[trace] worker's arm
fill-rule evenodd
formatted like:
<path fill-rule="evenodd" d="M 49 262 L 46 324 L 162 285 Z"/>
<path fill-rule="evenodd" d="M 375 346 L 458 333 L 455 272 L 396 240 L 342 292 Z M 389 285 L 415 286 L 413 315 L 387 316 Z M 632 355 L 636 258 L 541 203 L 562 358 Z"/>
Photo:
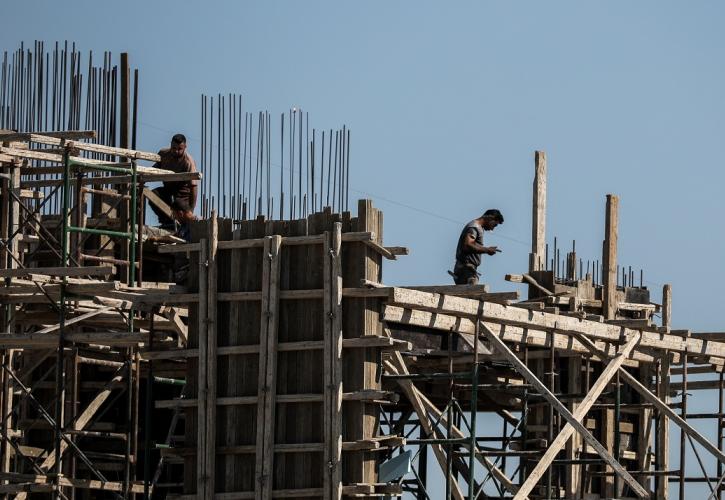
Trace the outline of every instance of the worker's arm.
<path fill-rule="evenodd" d="M 465 243 L 468 250 L 474 253 L 483 254 L 493 255 L 500 251 L 496 246 L 486 247 L 477 243 L 476 238 L 472 231 L 466 234 Z"/>

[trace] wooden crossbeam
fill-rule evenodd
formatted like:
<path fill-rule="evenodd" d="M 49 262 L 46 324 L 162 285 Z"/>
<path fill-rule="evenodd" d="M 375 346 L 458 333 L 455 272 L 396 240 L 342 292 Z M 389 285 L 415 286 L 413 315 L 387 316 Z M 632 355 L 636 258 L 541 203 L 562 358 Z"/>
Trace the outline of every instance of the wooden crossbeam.
<path fill-rule="evenodd" d="M 105 345 L 130 346 L 146 342 L 148 338 L 148 336 L 139 332 L 68 332 L 63 336 L 67 341 L 72 342 Z M 0 333 L 0 349 L 27 348 L 48 348 L 57 347 L 58 343 L 58 334 L 48 333 L 12 334 Z"/>
<path fill-rule="evenodd" d="M 483 321 L 565 333 L 583 333 L 593 339 L 609 342 L 618 342 L 622 335 L 630 336 L 639 330 L 567 316 L 539 311 L 535 311 L 489 302 L 485 302 L 483 308 Z M 409 308 L 472 318 L 476 317 L 478 301 L 449 295 L 431 294 L 403 288 L 393 288 L 390 294 L 388 303 Z M 656 332 L 644 331 L 638 349 L 645 348 L 667 350 L 697 356 L 725 358 L 725 343 Z"/>
<path fill-rule="evenodd" d="M 521 344 L 525 343 L 533 347 L 543 347 L 550 348 L 552 341 L 555 348 L 561 352 L 580 353 L 590 353 L 589 349 L 580 342 L 569 335 L 558 333 L 551 334 L 541 329 L 536 329 L 513 326 L 484 321 L 484 324 L 506 342 Z M 475 325 L 470 319 L 456 316 L 409 309 L 389 305 L 385 306 L 383 319 L 388 322 L 408 324 L 444 331 L 455 331 L 471 338 L 475 332 Z M 633 360 L 628 360 L 624 363 L 629 366 L 637 366 L 637 362 L 654 362 L 653 356 L 635 350 L 632 356 Z M 616 354 L 616 348 L 609 343 L 596 340 L 596 345 L 608 354 L 606 359 Z M 494 354 L 487 348 L 479 349 L 479 354 Z"/>
<path fill-rule="evenodd" d="M 482 325 L 482 330 L 486 337 L 504 356 L 525 379 L 554 407 L 557 412 L 581 434 L 584 439 L 613 470 L 618 475 L 626 481 L 634 492 L 641 498 L 649 498 L 649 494 L 631 475 L 604 447 L 581 422 L 576 419 L 569 410 L 530 370 L 509 348 L 502 340 L 484 325 Z"/>
<path fill-rule="evenodd" d="M 574 412 L 573 417 L 578 422 L 582 422 L 593 405 L 607 386 L 613 377 L 639 341 L 641 335 L 637 334 L 630 339 L 620 350 L 616 357 L 609 362 Z M 535 487 L 558 454 L 575 432 L 575 428 L 571 423 L 567 423 L 565 427 L 559 432 L 522 485 L 514 500 L 524 500 Z"/>
<path fill-rule="evenodd" d="M 68 147 L 68 148 L 91 152 L 101 153 L 129 158 L 146 160 L 157 162 L 162 159 L 158 154 L 145 152 L 124 148 L 108 146 L 97 144 L 76 142 L 69 140 L 37 134 L 30 134 L 29 141 L 34 143 Z"/>
<path fill-rule="evenodd" d="M 32 135 L 38 135 L 46 137 L 72 140 L 87 139 L 92 139 L 96 137 L 96 131 L 92 130 L 75 130 L 73 131 L 46 131 L 30 133 L 20 133 L 12 131 L 0 131 L 0 142 L 29 142 Z"/>
<path fill-rule="evenodd" d="M 62 276 L 70 277 L 73 276 L 110 276 L 113 272 L 113 268 L 106 266 L 87 266 L 83 267 L 44 267 L 34 268 L 0 269 L 0 278 L 13 277 L 25 277 L 33 275 Z"/>

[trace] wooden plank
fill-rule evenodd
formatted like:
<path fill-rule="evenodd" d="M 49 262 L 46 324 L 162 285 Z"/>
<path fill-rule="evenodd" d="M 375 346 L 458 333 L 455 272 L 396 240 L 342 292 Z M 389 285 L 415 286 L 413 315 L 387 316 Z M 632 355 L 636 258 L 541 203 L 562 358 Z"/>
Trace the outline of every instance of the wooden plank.
<path fill-rule="evenodd" d="M 525 343 L 533 347 L 543 347 L 550 348 L 552 340 L 556 349 L 560 352 L 583 353 L 590 352 L 583 344 L 569 335 L 561 333 L 556 333 L 552 336 L 544 330 L 519 327 L 488 322 L 484 322 L 487 327 L 499 335 L 504 341 L 512 343 Z M 450 331 L 451 329 L 464 335 L 464 340 L 472 337 L 475 330 L 475 324 L 470 319 L 442 314 L 436 314 L 426 311 L 410 310 L 394 306 L 385 306 L 383 318 L 385 321 L 419 326 L 442 331 Z M 616 354 L 616 349 L 611 344 L 596 340 L 596 345 L 608 354 L 608 358 Z M 633 358 L 638 361 L 653 362 L 654 358 L 650 355 L 635 351 Z M 483 349 L 479 348 L 479 354 L 490 355 L 494 354 L 485 346 Z"/>
<path fill-rule="evenodd" d="M 571 413 L 529 369 L 506 345 L 502 340 L 484 325 L 482 325 L 482 330 L 487 338 L 505 357 L 514 367 L 555 409 L 559 414 L 581 434 L 584 439 L 608 465 L 612 467 L 617 475 L 623 478 L 640 498 L 649 498 L 649 494 L 629 473 L 594 437 L 581 422 L 577 420 Z M 517 498 L 526 498 L 526 496 L 517 496 Z"/>
<path fill-rule="evenodd" d="M 571 416 L 580 424 L 593 405 L 605 389 L 624 361 L 629 355 L 639 341 L 640 335 L 636 334 L 621 348 L 617 355 L 606 366 L 594 384 L 575 410 Z M 519 500 L 527 498 L 529 494 L 535 487 L 558 454 L 577 429 L 569 422 L 556 436 L 518 491 L 514 499 Z"/>
<path fill-rule="evenodd" d="M 605 230 L 603 258 L 603 314 L 606 319 L 615 319 L 617 308 L 617 252 L 618 230 L 618 197 L 608 193 L 606 205 Z"/>
<path fill-rule="evenodd" d="M 193 180 L 200 180 L 202 176 L 201 172 L 173 173 L 148 173 L 140 172 L 137 176 L 138 182 L 167 182 Z M 104 176 L 84 177 L 80 182 L 84 185 L 108 185 L 129 184 L 132 179 L 130 175 L 117 175 L 115 176 Z M 63 184 L 63 179 L 47 179 L 43 180 L 25 180 L 20 183 L 20 188 L 32 188 L 58 186 Z M 79 180 L 75 177 L 69 181 L 71 186 L 75 186 Z"/>
<path fill-rule="evenodd" d="M 669 470 L 670 432 L 670 424 L 667 416 L 664 412 L 659 412 L 659 419 L 657 428 L 656 464 L 658 469 L 663 470 Z M 666 351 L 660 359 L 659 370 L 659 383 L 657 389 L 659 398 L 669 407 L 670 401 L 671 356 Z M 671 328 L 671 285 L 665 284 L 663 288 L 662 313 L 662 327 Z M 657 500 L 667 500 L 669 497 L 669 482 L 667 477 L 660 476 L 656 478 L 656 485 L 655 492 Z"/>
<path fill-rule="evenodd" d="M 29 141 L 34 143 L 68 147 L 70 149 L 74 149 L 91 152 L 107 154 L 139 160 L 146 160 L 156 162 L 160 161 L 161 157 L 158 154 L 139 151 L 125 148 L 121 148 L 90 143 L 84 143 L 36 134 L 31 134 Z"/>
<path fill-rule="evenodd" d="M 323 251 L 324 327 L 323 337 L 324 347 L 324 375 L 325 379 L 324 416 L 324 463 L 327 464 L 323 479 L 324 499 L 329 500 L 340 500 L 342 492 L 342 468 L 340 463 L 342 448 L 342 418 L 341 413 L 342 391 L 342 372 L 341 359 L 343 343 L 342 334 L 342 269 L 340 256 L 341 244 L 341 223 L 335 223 L 333 231 L 325 234 Z"/>
<path fill-rule="evenodd" d="M 173 219 L 174 215 L 172 210 L 170 206 L 159 197 L 155 192 L 148 188 L 144 188 L 143 191 L 144 197 L 151 203 L 161 210 L 168 217 Z"/>
<path fill-rule="evenodd" d="M 539 311 L 532 311 L 511 306 L 487 302 L 483 306 L 483 317 L 485 321 L 549 331 L 584 333 L 591 338 L 612 342 L 618 342 L 621 335 L 630 336 L 638 330 L 578 318 Z M 393 288 L 388 303 L 411 308 L 472 318 L 476 316 L 478 301 L 476 300 L 448 295 L 430 294 L 402 288 Z M 725 358 L 725 343 L 705 340 L 677 335 L 645 331 L 642 336 L 639 348 L 650 348 L 668 350 L 684 353 L 686 351 L 692 356 L 699 356 Z"/>
<path fill-rule="evenodd" d="M 274 441 L 277 363 L 278 319 L 279 313 L 279 277 L 280 273 L 279 256 L 282 238 L 278 235 L 265 238 L 263 253 L 261 320 L 259 364 L 256 452 L 256 461 L 255 476 L 257 480 L 255 488 L 255 499 L 266 500 L 272 498 L 273 480 Z"/>
<path fill-rule="evenodd" d="M 32 268 L 4 269 L 0 270 L 0 278 L 13 277 L 27 277 L 33 275 L 64 276 L 70 277 L 73 276 L 110 276 L 113 272 L 113 268 L 108 266 L 86 266 L 82 267 L 44 267 Z"/>
<path fill-rule="evenodd" d="M 124 379 L 124 375 L 115 375 L 108 384 L 108 387 L 100 391 L 72 424 L 72 430 L 83 430 L 88 424 L 98 411 L 102 405 L 108 398 L 113 391 L 113 387 Z M 56 461 L 55 449 L 45 451 L 48 457 L 40 464 L 40 468 L 47 471 L 52 468 Z M 61 441 L 60 448 L 61 456 L 68 446 L 66 441 Z"/>
<path fill-rule="evenodd" d="M 63 336 L 70 342 L 101 345 L 130 346 L 145 343 L 148 339 L 148 335 L 137 332 L 68 332 Z M 38 334 L 34 333 L 28 334 L 8 334 L 0 333 L 0 349 L 27 348 L 40 348 L 57 346 L 58 342 L 58 336 L 52 333 Z"/>
<path fill-rule="evenodd" d="M 94 311 L 90 311 L 79 316 L 74 317 L 66 320 L 64 324 L 66 328 L 71 325 L 88 319 L 111 310 L 111 307 L 102 307 Z M 52 332 L 60 329 L 60 324 L 56 324 L 39 330 L 34 333 L 40 334 L 44 334 Z"/>
<path fill-rule="evenodd" d="M 178 312 L 177 308 L 173 307 L 166 307 L 162 313 L 163 316 L 168 319 L 176 332 L 178 334 L 181 345 L 186 345 L 188 341 L 188 328 L 182 319 Z"/>
<path fill-rule="evenodd" d="M 91 139 L 96 138 L 96 130 L 74 130 L 72 131 L 47 131 L 28 133 L 23 133 L 0 131 L 0 141 L 5 142 L 30 142 L 31 135 L 40 135 L 46 137 L 59 138 L 71 140 L 86 139 Z"/>
<path fill-rule="evenodd" d="M 546 265 L 545 258 L 546 228 L 546 209 L 547 201 L 546 197 L 547 191 L 547 168 L 546 153 L 543 151 L 535 151 L 535 172 L 533 184 L 532 217 L 532 249 L 529 258 L 529 271 L 537 271 L 545 269 Z"/>

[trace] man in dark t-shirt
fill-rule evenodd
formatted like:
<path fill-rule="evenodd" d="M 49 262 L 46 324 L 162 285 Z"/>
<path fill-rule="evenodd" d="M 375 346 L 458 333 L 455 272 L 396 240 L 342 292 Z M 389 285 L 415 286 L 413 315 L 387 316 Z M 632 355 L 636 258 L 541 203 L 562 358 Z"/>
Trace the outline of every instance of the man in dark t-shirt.
<path fill-rule="evenodd" d="M 501 251 L 495 246 L 487 247 L 483 246 L 483 231 L 491 231 L 505 220 L 498 209 L 489 209 L 480 217 L 471 221 L 463 228 L 456 247 L 455 264 L 453 274 L 454 282 L 459 285 L 470 285 L 477 284 L 479 275 L 477 269 L 481 263 L 481 254 L 493 255 Z"/>
<path fill-rule="evenodd" d="M 193 213 L 196 205 L 197 197 L 198 180 L 170 181 L 165 181 L 162 186 L 158 187 L 153 190 L 159 197 L 171 207 L 178 221 L 183 224 L 184 220 L 178 220 L 177 214 L 178 210 L 174 206 L 177 201 Z M 160 161 L 154 164 L 155 168 L 170 170 L 177 173 L 192 173 L 197 171 L 195 162 L 186 150 L 186 137 L 182 134 L 177 134 L 172 137 L 170 147 L 159 151 Z M 156 214 L 162 227 L 174 227 L 174 221 L 162 210 L 151 203 L 151 208 Z"/>

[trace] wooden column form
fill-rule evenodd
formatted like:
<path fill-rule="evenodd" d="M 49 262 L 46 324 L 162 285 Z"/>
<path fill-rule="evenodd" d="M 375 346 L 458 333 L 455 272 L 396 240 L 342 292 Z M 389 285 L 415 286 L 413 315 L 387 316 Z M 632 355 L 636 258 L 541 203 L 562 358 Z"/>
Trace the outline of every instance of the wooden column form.
<path fill-rule="evenodd" d="M 341 223 L 335 223 L 333 232 L 325 232 L 323 250 L 324 268 L 323 272 L 324 302 L 324 374 L 325 380 L 324 403 L 324 463 L 326 468 L 323 479 L 324 489 L 324 499 L 329 500 L 340 500 L 342 492 L 342 469 L 340 463 L 342 447 L 342 418 L 341 413 L 342 391 L 342 271 L 340 255 L 341 245 Z"/>
<path fill-rule="evenodd" d="M 603 248 L 603 313 L 606 319 L 614 319 L 617 311 L 617 302 L 616 298 L 617 286 L 617 250 L 618 228 L 618 196 L 611 194 L 607 194 L 605 225 L 605 236 Z"/>
<path fill-rule="evenodd" d="M 279 281 L 280 272 L 279 257 L 282 238 L 278 234 L 265 238 L 263 253 L 261 317 L 259 368 L 256 438 L 255 499 L 271 499 L 273 487 L 273 464 L 274 454 L 277 357 L 279 295 Z"/>
<path fill-rule="evenodd" d="M 533 184 L 532 219 L 532 248 L 529 258 L 529 272 L 536 271 L 545 269 L 546 221 L 546 186 L 547 168 L 546 153 L 542 151 L 535 151 L 535 174 Z"/>
<path fill-rule="evenodd" d="M 669 458 L 669 449 L 670 423 L 666 414 L 659 412 L 659 422 L 657 428 L 657 450 L 656 463 L 659 470 L 669 470 L 670 463 Z M 666 405 L 670 405 L 671 356 L 669 351 L 665 351 L 660 362 L 659 385 L 657 389 L 658 396 Z M 662 326 L 668 330 L 671 326 L 671 285 L 665 284 L 663 288 L 662 305 Z M 665 500 L 669 498 L 669 485 L 668 476 L 658 476 L 656 479 L 656 498 L 659 500 Z"/>

